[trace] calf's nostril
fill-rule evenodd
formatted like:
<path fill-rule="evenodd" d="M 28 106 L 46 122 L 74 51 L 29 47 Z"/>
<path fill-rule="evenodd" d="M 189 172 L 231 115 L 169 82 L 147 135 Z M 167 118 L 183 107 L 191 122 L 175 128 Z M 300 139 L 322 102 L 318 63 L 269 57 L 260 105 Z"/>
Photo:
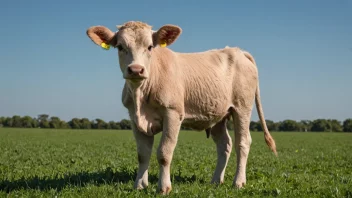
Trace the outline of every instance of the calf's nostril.
<path fill-rule="evenodd" d="M 139 73 L 139 74 L 143 74 L 144 73 L 144 69 L 142 68 Z"/>
<path fill-rule="evenodd" d="M 128 73 L 131 74 L 133 73 L 133 69 L 132 71 L 131 67 L 128 67 Z"/>

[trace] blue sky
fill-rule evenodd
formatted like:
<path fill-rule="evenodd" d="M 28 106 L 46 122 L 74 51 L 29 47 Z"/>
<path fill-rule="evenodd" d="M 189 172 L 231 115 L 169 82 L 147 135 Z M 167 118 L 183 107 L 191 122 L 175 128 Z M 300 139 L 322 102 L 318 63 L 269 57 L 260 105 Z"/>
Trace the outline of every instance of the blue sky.
<path fill-rule="evenodd" d="M 92 43 L 85 32 L 88 27 L 95 25 L 104 25 L 116 32 L 116 25 L 132 20 L 145 21 L 156 29 L 165 24 L 179 25 L 183 30 L 182 36 L 169 48 L 179 52 L 195 52 L 228 46 L 238 46 L 252 53 L 258 65 L 262 101 L 266 119 L 277 121 L 287 119 L 299 120 L 303 119 L 332 118 L 342 120 L 352 116 L 351 106 L 352 96 L 352 63 L 352 0 L 326 1 L 322 0 L 268 1 L 213 1 L 208 0 L 198 1 L 109 1 L 70 1 L 66 0 L 58 1 L 1 1 L 0 6 L 0 116 L 26 115 L 35 116 L 42 113 L 58 116 L 66 121 L 74 117 L 99 118 L 118 121 L 128 116 L 127 111 L 121 103 L 121 94 L 124 81 L 119 68 L 116 50 L 105 51 Z M 251 120 L 259 119 L 255 110 Z"/>

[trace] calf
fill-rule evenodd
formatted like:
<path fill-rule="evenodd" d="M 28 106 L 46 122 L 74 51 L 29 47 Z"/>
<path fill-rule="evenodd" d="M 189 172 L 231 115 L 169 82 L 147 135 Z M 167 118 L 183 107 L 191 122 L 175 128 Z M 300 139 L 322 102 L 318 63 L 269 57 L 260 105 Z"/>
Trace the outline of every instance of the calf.
<path fill-rule="evenodd" d="M 242 188 L 246 183 L 246 165 L 251 143 L 251 138 L 249 128 L 251 113 L 255 99 L 257 110 L 264 132 L 265 142 L 277 156 L 275 142 L 268 131 L 264 117 L 260 99 L 258 73 L 254 59 L 249 53 L 238 48 L 227 48 L 195 53 L 181 53 L 175 52 L 165 47 L 170 45 L 178 38 L 182 31 L 180 27 L 173 25 L 164 25 L 158 31 L 153 31 L 150 25 L 140 22 L 131 21 L 117 27 L 118 31 L 114 32 L 103 26 L 92 26 L 87 31 L 88 37 L 96 44 L 106 48 L 110 46 L 118 49 L 119 63 L 125 82 L 122 95 L 122 103 L 128 110 L 137 147 L 139 167 L 134 186 L 137 189 L 142 189 L 148 186 L 148 170 L 155 134 L 162 132 L 161 140 L 157 152 L 157 157 L 160 168 L 159 172 L 158 189 L 163 194 L 167 194 L 171 191 L 170 166 L 177 141 L 181 124 L 196 130 L 206 130 L 216 144 L 217 150 L 217 165 L 211 181 L 213 183 L 223 183 L 225 171 L 232 148 L 232 140 L 226 128 L 227 121 L 231 116 L 234 122 L 235 134 L 235 148 L 237 156 L 237 168 L 233 183 L 235 187 Z"/>

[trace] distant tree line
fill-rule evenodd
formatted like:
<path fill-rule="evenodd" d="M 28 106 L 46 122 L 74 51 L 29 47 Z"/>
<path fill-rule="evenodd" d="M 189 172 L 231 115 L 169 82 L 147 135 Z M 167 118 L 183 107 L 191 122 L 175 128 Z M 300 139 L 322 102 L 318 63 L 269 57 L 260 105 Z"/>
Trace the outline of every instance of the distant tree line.
<path fill-rule="evenodd" d="M 21 117 L 17 115 L 10 117 L 0 117 L 0 127 L 29 128 L 43 128 L 66 129 L 104 129 L 127 130 L 131 129 L 131 121 L 127 119 L 123 119 L 118 122 L 112 121 L 106 122 L 103 120 L 98 118 L 93 120 L 90 120 L 86 118 L 74 118 L 67 122 L 59 118 L 54 116 L 50 117 L 50 116 L 46 114 L 42 114 L 35 118 L 28 116 Z M 267 128 L 268 126 L 269 131 L 280 131 L 287 132 L 291 131 L 308 132 L 308 131 L 315 132 L 352 132 L 352 119 L 347 119 L 342 122 L 338 120 L 334 119 L 317 119 L 312 121 L 308 120 L 294 121 L 296 120 L 284 120 L 279 122 L 275 122 L 271 120 L 266 120 Z M 250 121 L 250 131 L 263 131 L 261 126 L 260 121 Z M 234 126 L 231 119 L 227 124 L 227 128 L 232 130 Z M 191 129 L 182 126 L 181 129 L 185 130 L 189 130 Z"/>
<path fill-rule="evenodd" d="M 317 119 L 312 121 L 308 120 L 294 121 L 296 120 L 284 120 L 279 122 L 275 122 L 271 120 L 266 120 L 266 123 L 269 131 L 280 131 L 287 132 L 291 131 L 306 132 L 310 131 L 313 132 L 352 132 L 352 119 L 347 119 L 342 122 L 338 120 L 334 119 Z M 251 121 L 250 124 L 250 130 L 253 131 L 263 131 L 260 121 Z"/>
<path fill-rule="evenodd" d="M 310 120 L 303 120 L 299 121 L 291 120 L 284 120 L 279 122 L 275 122 L 271 120 L 266 120 L 266 124 L 269 131 L 288 132 L 292 131 L 297 132 L 352 132 L 352 119 L 347 119 L 342 122 L 338 120 L 334 119 L 317 119 L 312 121 Z M 250 131 L 263 131 L 260 121 L 250 121 Z M 234 127 L 232 120 L 227 123 L 227 128 L 232 130 Z"/>
<path fill-rule="evenodd" d="M 112 121 L 106 122 L 103 120 L 98 118 L 93 120 L 90 120 L 86 118 L 74 118 L 67 122 L 59 118 L 54 116 L 50 117 L 46 114 L 40 114 L 37 118 L 33 118 L 29 116 L 25 116 L 23 117 L 16 115 L 12 117 L 0 117 L 0 126 L 6 127 L 27 128 L 43 128 L 66 129 L 131 129 L 131 124 L 130 120 L 123 119 L 119 122 Z"/>

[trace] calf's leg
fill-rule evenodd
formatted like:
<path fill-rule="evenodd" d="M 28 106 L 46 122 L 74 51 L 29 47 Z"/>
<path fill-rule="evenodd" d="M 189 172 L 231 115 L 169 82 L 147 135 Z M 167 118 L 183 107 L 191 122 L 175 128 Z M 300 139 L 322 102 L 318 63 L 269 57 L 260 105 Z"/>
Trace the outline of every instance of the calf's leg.
<path fill-rule="evenodd" d="M 177 143 L 179 132 L 181 124 L 181 119 L 179 113 L 174 111 L 170 110 L 166 114 L 163 123 L 163 130 L 160 142 L 157 153 L 157 157 L 159 165 L 160 170 L 159 171 L 159 175 L 158 188 L 161 194 L 169 194 L 172 188 L 171 185 L 170 174 L 170 170 L 171 162 L 173 157 L 173 153 Z"/>
<path fill-rule="evenodd" d="M 245 110 L 244 108 L 241 108 L 240 111 L 235 111 L 233 114 L 234 125 L 235 131 L 235 147 L 237 158 L 237 163 L 236 174 L 233 183 L 233 185 L 237 187 L 238 188 L 242 188 L 246 183 L 246 168 L 248 156 L 250 150 L 251 142 L 252 142 L 249 129 L 251 113 L 251 109 L 249 108 Z"/>
<path fill-rule="evenodd" d="M 220 184 L 224 182 L 224 176 L 226 168 L 232 149 L 232 140 L 228 132 L 226 125 L 227 119 L 223 119 L 223 120 L 215 125 L 211 130 L 211 136 L 216 145 L 217 149 L 217 163 L 216 167 L 211 183 L 213 183 Z"/>
<path fill-rule="evenodd" d="M 135 125 L 134 126 L 134 122 L 132 125 L 133 131 L 137 146 L 138 160 L 139 165 L 138 170 L 138 172 L 135 180 L 134 187 L 136 189 L 143 189 L 147 187 L 148 185 L 148 169 L 154 140 L 154 136 L 148 136 L 139 131 Z"/>

